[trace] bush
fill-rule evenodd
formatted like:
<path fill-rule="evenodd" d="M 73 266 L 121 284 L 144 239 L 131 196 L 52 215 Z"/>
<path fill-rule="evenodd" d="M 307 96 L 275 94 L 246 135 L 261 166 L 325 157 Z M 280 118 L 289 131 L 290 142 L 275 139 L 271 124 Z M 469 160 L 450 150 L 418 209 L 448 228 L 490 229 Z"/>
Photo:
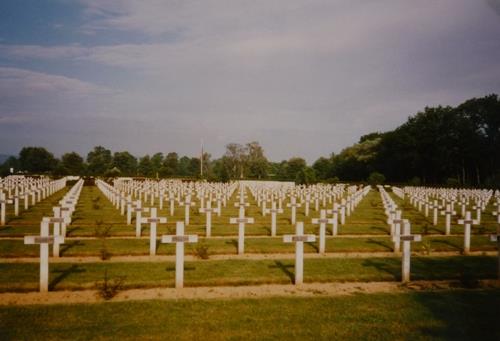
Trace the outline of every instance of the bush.
<path fill-rule="evenodd" d="M 386 179 L 384 175 L 378 172 L 373 172 L 368 176 L 367 180 L 369 184 L 373 186 L 380 185 L 384 183 Z"/>
<path fill-rule="evenodd" d="M 98 295 L 102 297 L 103 299 L 108 300 L 116 296 L 119 291 L 122 290 L 125 278 L 126 277 L 121 277 L 111 280 L 108 278 L 107 269 L 105 269 L 103 282 L 97 282 L 96 287 L 98 291 Z"/>
<path fill-rule="evenodd" d="M 193 252 L 194 256 L 198 257 L 201 259 L 208 259 L 209 257 L 209 251 L 208 253 L 209 246 L 204 243 L 198 243 Z"/>

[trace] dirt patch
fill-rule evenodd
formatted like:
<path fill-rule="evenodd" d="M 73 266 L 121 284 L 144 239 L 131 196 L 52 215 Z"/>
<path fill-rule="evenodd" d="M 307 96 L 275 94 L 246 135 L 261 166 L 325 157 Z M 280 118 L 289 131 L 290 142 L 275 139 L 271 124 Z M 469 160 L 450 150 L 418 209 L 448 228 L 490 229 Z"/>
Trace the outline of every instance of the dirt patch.
<path fill-rule="evenodd" d="M 422 291 L 451 290 L 467 290 L 456 281 L 417 281 L 406 285 L 396 282 L 365 282 L 343 283 L 308 283 L 297 286 L 291 285 L 230 286 L 218 287 L 190 287 L 181 289 L 169 288 L 134 289 L 122 291 L 110 301 L 116 302 L 134 300 L 149 300 L 158 299 L 162 300 L 183 299 L 232 299 L 278 297 L 327 297 L 360 294 L 407 292 Z M 85 290 L 83 291 L 58 291 L 46 293 L 33 292 L 29 293 L 0 293 L 0 305 L 74 304 L 85 303 L 99 303 L 104 301 L 95 290 Z M 500 281 L 492 280 L 480 281 L 479 289 L 500 289 Z"/>

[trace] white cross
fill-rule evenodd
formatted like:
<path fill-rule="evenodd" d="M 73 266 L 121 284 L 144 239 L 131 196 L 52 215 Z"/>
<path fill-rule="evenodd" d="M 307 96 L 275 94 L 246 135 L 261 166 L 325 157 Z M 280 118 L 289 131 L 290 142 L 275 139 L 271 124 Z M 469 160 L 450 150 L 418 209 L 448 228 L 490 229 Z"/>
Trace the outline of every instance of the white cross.
<path fill-rule="evenodd" d="M 446 206 L 446 210 L 441 212 L 442 215 L 445 215 L 445 234 L 448 235 L 450 234 L 451 224 L 451 217 L 454 215 L 456 215 L 456 211 L 453 210 L 450 204 L 447 204 Z"/>
<path fill-rule="evenodd" d="M 465 254 L 469 253 L 470 249 L 471 228 L 472 225 L 476 225 L 480 223 L 476 220 L 471 219 L 471 212 L 466 210 L 465 219 L 459 219 L 457 224 L 464 225 L 464 252 Z"/>
<path fill-rule="evenodd" d="M 341 225 L 343 225 L 345 224 L 346 206 L 346 200 L 342 198 L 341 203 L 339 206 L 340 210 L 340 221 Z"/>
<path fill-rule="evenodd" d="M 133 209 L 136 215 L 136 222 L 135 220 L 136 226 L 136 236 L 138 239 L 141 235 L 142 211 L 143 212 L 148 212 L 149 210 L 149 208 L 143 208 L 140 200 L 137 200 Z"/>
<path fill-rule="evenodd" d="M 245 228 L 245 224 L 253 224 L 254 222 L 254 218 L 249 217 L 245 217 L 245 211 L 243 206 L 240 206 L 239 211 L 239 217 L 237 218 L 230 218 L 230 224 L 238 224 L 238 254 L 243 254 L 244 252 L 244 246 Z"/>
<path fill-rule="evenodd" d="M 339 207 L 338 203 L 333 203 L 333 209 L 331 210 L 327 210 L 327 214 L 332 214 L 332 235 L 336 236 L 338 233 L 338 219 Z"/>
<path fill-rule="evenodd" d="M 64 237 L 60 236 L 49 236 L 49 222 L 42 220 L 41 225 L 41 229 L 40 236 L 24 236 L 24 244 L 28 245 L 39 244 L 40 246 L 40 292 L 48 292 L 49 265 L 49 245 L 55 242 L 59 243 L 64 243 Z"/>
<path fill-rule="evenodd" d="M 187 195 L 184 202 L 181 202 L 180 206 L 185 206 L 185 225 L 187 226 L 189 225 L 190 211 L 190 206 L 195 206 L 195 202 L 191 202 L 191 196 L 189 195 Z"/>
<path fill-rule="evenodd" d="M 323 208 L 320 212 L 320 218 L 313 218 L 312 220 L 312 224 L 318 224 L 320 225 L 319 234 L 319 253 L 323 254 L 325 251 L 325 236 L 326 224 L 329 224 L 333 223 L 333 219 L 329 218 L 328 220 L 326 217 L 326 212 Z"/>
<path fill-rule="evenodd" d="M 132 216 L 132 207 L 133 203 L 130 194 L 127 198 L 126 204 L 127 210 L 126 215 L 127 213 L 127 225 L 129 225 L 131 224 Z"/>
<path fill-rule="evenodd" d="M 296 197 L 294 196 L 291 197 L 291 202 L 287 204 L 288 205 L 286 206 L 291 208 L 291 224 L 294 225 L 295 225 L 296 221 L 296 208 L 301 206 L 301 205 L 296 203 Z"/>
<path fill-rule="evenodd" d="M 211 201 L 207 201 L 206 203 L 206 207 L 198 209 L 200 213 L 205 213 L 206 215 L 206 237 L 210 237 L 211 235 L 211 229 L 212 225 L 211 220 L 212 222 L 212 212 L 218 213 L 218 209 L 216 208 L 211 208 Z"/>
<path fill-rule="evenodd" d="M 303 230 L 303 222 L 297 222 L 296 227 L 296 235 L 283 235 L 283 242 L 288 243 L 296 242 L 295 249 L 295 285 L 299 285 L 303 283 L 303 263 L 304 255 L 303 242 L 313 242 L 316 240 L 315 235 L 304 235 Z"/>
<path fill-rule="evenodd" d="M 150 224 L 150 256 L 154 256 L 156 253 L 156 244 L 157 228 L 157 224 L 160 223 L 167 223 L 167 218 L 165 217 L 157 217 L 157 209 L 156 207 L 152 207 L 151 209 L 150 207 L 150 216 L 148 219 L 147 217 L 141 218 L 141 223 Z"/>
<path fill-rule="evenodd" d="M 279 214 L 283 213 L 283 209 L 276 208 L 276 202 L 274 201 L 272 201 L 272 205 L 271 209 L 266 209 L 266 213 L 270 213 L 271 215 L 271 236 L 276 236 L 277 224 L 277 214 Z"/>
<path fill-rule="evenodd" d="M 184 242 L 194 243 L 198 242 L 198 235 L 184 235 L 184 222 L 176 222 L 176 235 L 163 235 L 161 241 L 163 243 L 176 243 L 176 264 L 175 271 L 176 269 L 175 284 L 176 288 L 183 288 L 184 270 Z"/>
<path fill-rule="evenodd" d="M 401 218 L 402 213 L 401 210 L 397 210 L 395 216 L 395 217 L 392 221 L 392 225 L 394 228 L 394 236 L 396 237 L 394 243 L 394 252 L 399 252 L 400 250 L 400 243 L 401 227 L 405 220 Z"/>
<path fill-rule="evenodd" d="M 6 204 L 11 204 L 13 203 L 12 200 L 6 198 L 5 194 L 2 192 L 0 192 L 0 211 L 1 209 L 0 216 L 0 225 L 5 225 L 6 221 Z"/>
<path fill-rule="evenodd" d="M 50 224 L 54 224 L 54 234 L 53 232 L 54 237 L 57 237 L 62 235 L 64 237 L 61 232 L 61 224 L 65 225 L 70 223 L 70 219 L 62 217 L 61 212 L 61 208 L 58 206 L 55 207 L 53 207 L 53 212 L 54 216 L 52 217 L 43 217 L 43 221 L 47 222 L 50 227 Z M 59 257 L 60 251 L 59 253 L 60 247 L 60 245 L 57 240 L 54 240 L 53 245 L 53 257 Z"/>
<path fill-rule="evenodd" d="M 421 235 L 411 235 L 411 227 L 410 222 L 406 219 L 404 219 L 403 226 L 403 234 L 399 236 L 394 236 L 393 239 L 394 243 L 398 239 L 403 242 L 402 277 L 402 282 L 405 283 L 410 281 L 410 265 L 411 251 L 411 247 L 410 243 L 414 241 L 417 242 L 422 240 Z"/>

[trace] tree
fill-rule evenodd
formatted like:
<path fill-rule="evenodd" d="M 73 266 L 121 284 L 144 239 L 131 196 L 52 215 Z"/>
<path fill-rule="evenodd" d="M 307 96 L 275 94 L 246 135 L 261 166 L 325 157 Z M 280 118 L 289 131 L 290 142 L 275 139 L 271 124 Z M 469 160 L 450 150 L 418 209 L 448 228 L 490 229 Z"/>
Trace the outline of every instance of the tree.
<path fill-rule="evenodd" d="M 45 148 L 41 147 L 24 147 L 19 154 L 19 163 L 21 170 L 26 171 L 30 173 L 45 173 L 53 170 L 56 166 L 57 162 L 52 153 L 48 152 Z"/>
<path fill-rule="evenodd" d="M 224 155 L 226 158 L 225 166 L 228 167 L 227 172 L 232 179 L 243 179 L 245 172 L 246 160 L 246 156 L 245 149 L 242 145 L 235 143 L 231 143 L 226 146 L 226 152 Z"/>
<path fill-rule="evenodd" d="M 267 178 L 269 163 L 267 159 L 264 155 L 264 150 L 257 141 L 254 141 L 246 144 L 246 164 L 248 168 L 248 176 L 253 178 L 262 179 Z"/>
<path fill-rule="evenodd" d="M 137 159 L 127 151 L 121 152 L 115 152 L 113 157 L 112 168 L 117 168 L 121 176 L 133 176 L 137 174 Z M 115 170 L 112 174 L 116 174 Z"/>
<path fill-rule="evenodd" d="M 20 166 L 19 161 L 16 157 L 12 156 L 10 156 L 0 167 L 0 176 L 7 176 L 11 174 L 11 168 L 14 172 L 14 173 L 18 172 L 20 170 Z"/>
<path fill-rule="evenodd" d="M 300 182 L 301 172 L 303 172 L 307 165 L 305 160 L 301 158 L 297 157 L 293 157 L 287 161 L 286 174 L 286 178 L 289 180 L 296 181 Z"/>
<path fill-rule="evenodd" d="M 156 176 L 160 175 L 161 170 L 163 162 L 163 153 L 156 153 L 151 157 L 152 169 L 153 175 Z"/>
<path fill-rule="evenodd" d="M 320 157 L 319 159 L 315 161 L 312 167 L 315 172 L 315 175 L 317 179 L 325 180 L 329 178 L 330 176 L 332 166 L 331 163 L 329 159 L 324 157 Z"/>
<path fill-rule="evenodd" d="M 384 175 L 378 172 L 373 172 L 368 176 L 367 180 L 370 185 L 374 186 L 378 185 L 382 185 L 385 181 L 386 180 Z"/>
<path fill-rule="evenodd" d="M 140 159 L 138 167 L 138 171 L 139 175 L 146 177 L 151 177 L 153 174 L 153 168 L 151 160 L 149 155 L 146 155 Z"/>
<path fill-rule="evenodd" d="M 88 153 L 87 158 L 88 170 L 90 174 L 95 176 L 102 175 L 106 172 L 106 170 L 110 169 L 112 165 L 112 156 L 111 151 L 101 146 L 96 146 L 93 150 Z"/>
<path fill-rule="evenodd" d="M 83 175 L 85 171 L 85 164 L 83 159 L 78 153 L 74 152 L 70 152 L 62 155 L 61 160 L 61 165 L 67 174 L 72 175 Z"/>
<path fill-rule="evenodd" d="M 179 161 L 178 154 L 174 152 L 169 152 L 166 156 L 163 161 L 160 171 L 160 176 L 165 177 L 177 175 L 188 175 L 186 174 L 180 174 L 179 165 Z"/>

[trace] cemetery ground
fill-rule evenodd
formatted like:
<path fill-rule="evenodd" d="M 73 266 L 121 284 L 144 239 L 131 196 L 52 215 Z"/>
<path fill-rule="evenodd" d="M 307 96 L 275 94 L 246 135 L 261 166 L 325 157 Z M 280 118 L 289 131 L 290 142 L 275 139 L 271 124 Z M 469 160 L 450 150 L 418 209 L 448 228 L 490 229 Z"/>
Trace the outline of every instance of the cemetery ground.
<path fill-rule="evenodd" d="M 325 254 L 319 254 L 318 241 L 304 244 L 304 286 L 293 287 L 295 244 L 283 243 L 283 235 L 296 232 L 290 221 L 290 209 L 283 205 L 284 212 L 277 217 L 277 237 L 271 237 L 270 215 L 263 216 L 252 195 L 247 190 L 249 205 L 245 212 L 246 216 L 255 218 L 255 223 L 245 225 L 245 254 L 238 255 L 237 225 L 229 225 L 229 217 L 238 217 L 235 192 L 220 215 L 212 214 L 212 237 L 205 238 L 205 214 L 199 213 L 199 204 L 191 208 L 191 221 L 185 233 L 199 235 L 199 243 L 185 245 L 184 290 L 175 290 L 175 245 L 157 243 L 157 256 L 149 256 L 149 224 L 143 224 L 140 238 L 135 238 L 135 220 L 128 226 L 126 220 L 96 186 L 84 186 L 58 258 L 50 258 L 49 293 L 33 293 L 38 289 L 39 245 L 25 245 L 22 238 L 27 234 L 39 234 L 41 217 L 52 215 L 52 208 L 69 189 L 65 188 L 15 217 L 10 205 L 7 211 L 7 223 L 0 230 L 0 339 L 89 339 L 139 338 L 164 339 L 166 334 L 178 339 L 258 339 L 291 338 L 315 339 L 464 338 L 498 339 L 500 335 L 495 327 L 500 307 L 500 291 L 497 279 L 497 245 L 489 241 L 489 234 L 497 231 L 496 217 L 490 214 L 494 207 L 486 207 L 480 226 L 472 227 L 471 253 L 463 255 L 463 226 L 453 220 L 450 235 L 445 235 L 444 218 L 440 215 L 438 226 L 432 224 L 432 215 L 426 217 L 407 202 L 390 193 L 412 223 L 412 232 L 423 234 L 423 241 L 412 243 L 411 284 L 401 285 L 401 254 L 394 252 L 389 228 L 379 192 L 373 188 L 363 199 L 343 225 L 339 225 L 339 235 L 331 236 L 331 225 L 327 226 Z M 168 199 L 160 210 L 157 198 L 154 204 L 159 216 L 168 218 L 167 224 L 158 224 L 156 235 L 175 234 L 175 222 L 184 220 L 184 207 L 175 206 L 174 216 L 170 216 Z M 302 207 L 297 210 L 297 221 L 303 221 L 305 232 L 317 235 L 319 227 L 310 222 L 320 214 L 312 206 L 307 218 Z M 98 295 L 104 282 L 117 286 L 117 295 L 108 302 Z M 150 202 L 144 201 L 142 206 L 151 207 Z"/>

